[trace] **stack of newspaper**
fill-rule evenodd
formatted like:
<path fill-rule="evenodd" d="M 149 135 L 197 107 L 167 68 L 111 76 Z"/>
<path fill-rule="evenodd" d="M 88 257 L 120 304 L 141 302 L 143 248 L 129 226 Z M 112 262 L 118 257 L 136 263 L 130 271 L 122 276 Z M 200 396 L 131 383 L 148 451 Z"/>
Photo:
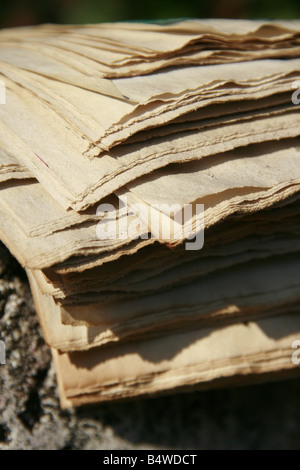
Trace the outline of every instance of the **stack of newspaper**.
<path fill-rule="evenodd" d="M 274 378 L 300 375 L 297 346 L 300 339 L 300 88 L 300 21 L 270 22 L 219 20 L 191 20 L 165 24 L 122 23 L 79 26 L 41 26 L 0 31 L 0 221 L 0 237 L 27 272 L 45 340 L 53 352 L 63 407 L 191 388 L 205 388 Z"/>

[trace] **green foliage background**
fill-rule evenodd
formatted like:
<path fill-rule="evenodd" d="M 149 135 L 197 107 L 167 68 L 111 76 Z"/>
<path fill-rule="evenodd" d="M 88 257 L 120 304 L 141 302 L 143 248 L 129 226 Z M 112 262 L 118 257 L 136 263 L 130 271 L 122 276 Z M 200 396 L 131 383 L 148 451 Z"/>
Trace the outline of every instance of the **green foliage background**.
<path fill-rule="evenodd" d="M 0 0 L 0 27 L 4 27 L 37 24 L 46 22 L 63 23 L 94 23 L 106 21 L 145 20 L 194 17 L 245 18 L 274 19 L 283 18 L 290 19 L 300 18 L 300 0 L 189 0 L 153 0 L 149 1 L 135 0 Z"/>

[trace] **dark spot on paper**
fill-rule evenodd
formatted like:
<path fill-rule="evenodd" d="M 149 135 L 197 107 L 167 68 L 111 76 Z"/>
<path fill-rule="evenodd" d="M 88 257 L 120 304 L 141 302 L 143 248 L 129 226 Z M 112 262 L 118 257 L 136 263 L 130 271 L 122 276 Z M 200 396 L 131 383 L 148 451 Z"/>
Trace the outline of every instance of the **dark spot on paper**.
<path fill-rule="evenodd" d="M 39 155 L 35 153 L 35 154 L 40 160 L 41 161 L 49 168 L 49 166 Z"/>

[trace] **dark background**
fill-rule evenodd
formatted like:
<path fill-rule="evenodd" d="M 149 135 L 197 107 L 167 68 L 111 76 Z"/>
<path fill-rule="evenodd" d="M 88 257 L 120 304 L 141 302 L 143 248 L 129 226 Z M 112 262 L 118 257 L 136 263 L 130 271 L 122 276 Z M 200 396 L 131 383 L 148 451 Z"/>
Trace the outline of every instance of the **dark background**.
<path fill-rule="evenodd" d="M 188 1 L 180 0 L 152 0 L 147 2 L 138 0 L 8 0 L 1 0 L 0 11 L 0 26 L 5 27 L 37 24 L 46 22 L 63 23 L 94 23 L 106 21 L 114 21 L 196 17 L 201 18 L 207 17 L 230 18 L 248 18 L 271 19 L 281 18 L 290 19 L 300 17 L 300 0 L 218 0 L 210 1 L 192 0 Z"/>

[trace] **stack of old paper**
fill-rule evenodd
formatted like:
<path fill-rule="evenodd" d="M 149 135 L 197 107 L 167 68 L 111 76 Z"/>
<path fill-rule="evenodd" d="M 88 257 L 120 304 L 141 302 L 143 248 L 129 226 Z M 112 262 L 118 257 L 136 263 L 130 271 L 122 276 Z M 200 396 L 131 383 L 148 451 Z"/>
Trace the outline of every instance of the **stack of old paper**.
<path fill-rule="evenodd" d="M 292 345 L 300 338 L 300 216 L 300 136 L 298 96 L 300 69 L 300 22 L 269 22 L 218 20 L 195 20 L 163 25 L 118 23 L 75 27 L 51 25 L 0 31 L 0 74 L 5 94 L 0 110 L 0 238 L 26 269 L 46 342 L 53 350 L 63 406 L 177 390 L 194 386 L 202 388 L 300 374 Z"/>

